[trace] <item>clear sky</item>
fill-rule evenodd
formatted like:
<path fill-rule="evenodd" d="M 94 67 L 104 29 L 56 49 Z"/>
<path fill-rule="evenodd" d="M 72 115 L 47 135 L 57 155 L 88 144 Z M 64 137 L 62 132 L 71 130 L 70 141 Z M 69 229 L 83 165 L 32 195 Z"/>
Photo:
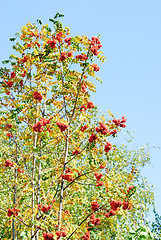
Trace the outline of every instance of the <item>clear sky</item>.
<path fill-rule="evenodd" d="M 102 111 L 109 109 L 118 118 L 124 115 L 127 117 L 127 130 L 136 130 L 135 135 L 135 143 L 138 147 L 147 143 L 151 146 L 156 146 L 161 147 L 161 0 L 155 0 L 83 0 L 79 1 L 73 0 L 62 0 L 58 1 L 50 0 L 30 0 L 26 1 L 18 0 L 0 0 L 0 62 L 8 57 L 11 53 L 11 43 L 7 40 L 11 37 L 14 37 L 15 32 L 19 31 L 21 27 L 28 22 L 26 21 L 35 22 L 38 17 L 45 23 L 58 12 L 64 13 L 65 17 L 62 21 L 64 25 L 71 28 L 71 35 L 79 35 L 96 36 L 100 33 L 104 53 L 107 58 L 107 62 L 103 65 L 99 64 L 101 68 L 98 74 L 103 80 L 103 84 L 97 84 L 97 92 L 92 98 L 94 103 L 97 104 Z M 149 182 L 155 185 L 155 199 L 157 212 L 161 215 L 161 149 L 157 148 L 152 148 L 150 152 L 152 165 L 144 170 L 144 173 L 147 177 Z"/>

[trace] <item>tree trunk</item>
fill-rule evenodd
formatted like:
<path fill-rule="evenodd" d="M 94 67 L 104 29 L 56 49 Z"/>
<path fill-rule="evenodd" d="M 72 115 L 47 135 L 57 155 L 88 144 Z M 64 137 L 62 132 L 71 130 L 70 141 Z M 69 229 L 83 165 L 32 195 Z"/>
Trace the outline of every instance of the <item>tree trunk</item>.
<path fill-rule="evenodd" d="M 58 231 L 60 231 L 61 227 L 61 219 L 62 209 L 63 193 L 64 184 L 64 180 L 62 179 L 61 185 L 60 196 L 59 205 L 58 220 Z M 69 138 L 68 140 L 69 136 L 69 127 L 67 130 L 66 142 L 65 151 L 65 157 L 63 170 L 63 174 L 65 174 L 66 163 L 67 161 L 68 152 Z"/>

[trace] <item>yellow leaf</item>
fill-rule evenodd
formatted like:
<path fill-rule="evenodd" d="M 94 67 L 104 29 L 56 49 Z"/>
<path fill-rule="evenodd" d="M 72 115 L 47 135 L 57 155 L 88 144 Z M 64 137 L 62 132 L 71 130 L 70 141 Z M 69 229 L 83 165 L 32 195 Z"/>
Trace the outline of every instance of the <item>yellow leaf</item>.
<path fill-rule="evenodd" d="M 113 114 L 108 110 L 109 115 L 113 117 L 114 118 L 115 118 Z"/>

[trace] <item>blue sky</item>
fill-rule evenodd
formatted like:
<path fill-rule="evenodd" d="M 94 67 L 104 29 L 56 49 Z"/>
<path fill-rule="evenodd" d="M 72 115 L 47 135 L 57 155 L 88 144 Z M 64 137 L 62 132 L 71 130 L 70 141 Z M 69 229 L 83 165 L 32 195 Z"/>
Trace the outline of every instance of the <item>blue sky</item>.
<path fill-rule="evenodd" d="M 161 147 L 161 25 L 161 0 L 152 0 L 101 0 L 97 1 L 85 0 L 78 1 L 70 0 L 63 0 L 59 1 L 49 0 L 44 1 L 40 0 L 32 0 L 24 1 L 20 0 L 8 1 L 0 0 L 0 29 L 1 33 L 0 56 L 0 61 L 8 58 L 12 51 L 11 44 L 8 40 L 10 37 L 14 37 L 15 32 L 19 31 L 21 27 L 28 22 L 26 21 L 35 22 L 38 17 L 45 23 L 58 12 L 64 13 L 65 17 L 62 21 L 64 25 L 71 28 L 71 35 L 79 35 L 96 36 L 101 33 L 101 41 L 103 45 L 103 50 L 107 60 L 104 65 L 99 64 L 101 68 L 98 74 L 103 80 L 103 84 L 97 83 L 97 90 L 96 94 L 92 96 L 93 102 L 98 105 L 102 111 L 109 110 L 118 118 L 124 115 L 128 118 L 127 127 L 128 130 L 136 130 L 134 143 L 138 147 L 147 143 L 151 146 L 156 146 Z M 161 196 L 161 149 L 157 148 L 151 148 L 151 159 L 152 165 L 144 170 L 144 173 L 147 177 L 149 182 L 155 185 L 155 196 L 156 208 L 159 214 L 161 214 L 161 206 L 160 202 Z"/>

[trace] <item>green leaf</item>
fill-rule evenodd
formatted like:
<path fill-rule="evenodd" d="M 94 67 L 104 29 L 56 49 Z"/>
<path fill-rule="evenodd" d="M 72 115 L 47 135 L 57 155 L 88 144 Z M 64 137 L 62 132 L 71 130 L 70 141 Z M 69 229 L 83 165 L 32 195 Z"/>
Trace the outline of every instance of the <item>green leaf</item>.
<path fill-rule="evenodd" d="M 21 196 L 20 203 L 22 203 L 25 199 L 24 195 L 22 198 Z"/>
<path fill-rule="evenodd" d="M 52 62 L 54 60 L 50 59 L 44 59 L 43 62 Z"/>
<path fill-rule="evenodd" d="M 58 22 L 53 19 L 49 18 L 49 22 L 50 21 L 54 24 Z"/>
<path fill-rule="evenodd" d="M 140 224 L 140 230 L 144 232 L 148 231 L 147 230 L 146 226 Z"/>
<path fill-rule="evenodd" d="M 148 238 L 149 239 L 154 239 L 154 237 L 152 233 L 150 232 L 149 231 Z"/>
<path fill-rule="evenodd" d="M 47 24 L 43 26 L 47 31 L 51 32 L 52 31 L 51 28 L 49 28 Z"/>
<path fill-rule="evenodd" d="M 18 32 L 17 31 L 15 35 L 17 36 L 20 36 L 20 33 Z"/>
<path fill-rule="evenodd" d="M 62 17 L 64 17 L 64 14 L 57 12 L 54 18 L 54 19 Z"/>
<path fill-rule="evenodd" d="M 0 70 L 0 76 L 2 77 L 4 73 L 2 72 L 4 71 Z M 2 82 L 0 82 L 0 83 L 4 83 Z"/>
<path fill-rule="evenodd" d="M 10 41 L 15 41 L 17 39 L 15 38 L 9 38 Z"/>
<path fill-rule="evenodd" d="M 147 233 L 145 232 L 141 232 L 138 239 L 140 240 L 145 239 L 147 239 Z"/>
<path fill-rule="evenodd" d="M 18 62 L 13 61 L 12 60 L 11 65 L 14 65 Z"/>
<path fill-rule="evenodd" d="M 42 25 L 42 21 L 39 19 L 37 19 L 37 22 L 41 25 Z"/>
<path fill-rule="evenodd" d="M 130 231 L 129 234 L 131 235 L 135 235 L 137 233 L 134 231 Z"/>
<path fill-rule="evenodd" d="M 9 60 L 3 60 L 2 63 L 5 64 L 9 63 Z"/>

